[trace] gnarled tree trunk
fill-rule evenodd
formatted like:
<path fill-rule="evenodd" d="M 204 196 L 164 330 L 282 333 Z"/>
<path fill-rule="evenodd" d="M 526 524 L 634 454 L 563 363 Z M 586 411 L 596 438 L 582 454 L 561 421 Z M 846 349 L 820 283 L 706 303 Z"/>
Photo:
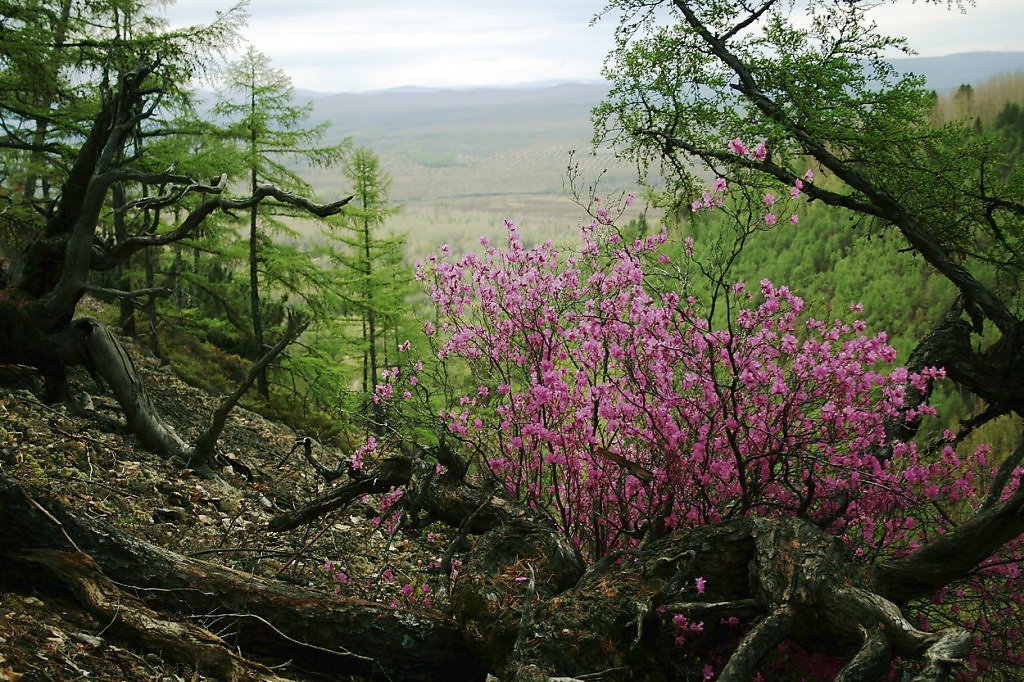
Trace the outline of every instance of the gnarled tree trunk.
<path fill-rule="evenodd" d="M 856 560 L 839 540 L 802 518 L 750 518 L 675 532 L 585 568 L 569 542 L 549 520 L 512 503 L 493 491 L 469 485 L 455 475 L 432 476 L 430 463 L 392 458 L 302 509 L 278 516 L 271 526 L 279 530 L 303 524 L 366 493 L 406 486 L 405 499 L 416 500 L 412 514 L 426 514 L 476 537 L 464 550 L 459 574 L 451 589 L 452 613 L 470 650 L 502 679 L 543 680 L 564 675 L 581 679 L 674 679 L 701 675 L 704 664 L 717 663 L 719 680 L 749 680 L 784 639 L 848 659 L 840 680 L 872 679 L 887 673 L 894 658 L 918 680 L 947 680 L 969 653 L 970 639 L 964 629 L 924 632 L 907 621 L 899 604 L 923 596 L 964 575 L 1001 545 L 1006 533 L 1020 532 L 1021 519 L 1010 521 L 1024 501 L 1024 492 L 967 523 L 951 544 L 943 538 L 913 554 L 875 566 Z M 701 623 L 698 633 L 685 624 Z"/>

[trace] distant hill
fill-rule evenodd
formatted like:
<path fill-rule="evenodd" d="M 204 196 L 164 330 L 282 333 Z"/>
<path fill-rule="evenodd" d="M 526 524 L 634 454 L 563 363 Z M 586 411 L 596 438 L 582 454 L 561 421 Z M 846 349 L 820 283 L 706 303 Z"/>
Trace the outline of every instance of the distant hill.
<path fill-rule="evenodd" d="M 593 182 L 607 169 L 600 185 L 609 192 L 636 188 L 636 173 L 606 150 L 592 156 L 590 111 L 607 94 L 607 85 L 575 83 L 536 88 L 498 88 L 433 91 L 401 90 L 362 94 L 341 94 L 312 100 L 314 122 L 329 121 L 331 139 L 351 136 L 356 143 L 372 147 L 393 179 L 391 198 L 407 207 L 391 223 L 425 241 L 412 250 L 433 249 L 442 239 L 459 243 L 473 241 L 481 234 L 498 232 L 504 217 L 523 222 L 524 233 L 541 235 L 574 234 L 582 219 L 580 209 L 566 198 L 564 183 L 572 149 L 588 182 Z M 313 176 L 313 183 L 322 194 L 332 194 L 331 185 L 337 181 L 337 171 L 328 169 Z"/>
<path fill-rule="evenodd" d="M 436 90 L 411 87 L 361 94 L 306 93 L 313 106 L 313 121 L 331 121 L 330 138 L 348 137 L 375 150 L 393 179 L 392 198 L 406 207 L 391 223 L 412 235 L 412 251 L 421 252 L 443 241 L 470 242 L 481 234 L 499 232 L 502 218 L 511 217 L 523 223 L 524 234 L 545 238 L 560 234 L 571 234 L 586 216 L 567 198 L 564 185 L 570 150 L 574 150 L 585 179 L 591 183 L 601 177 L 600 192 L 629 191 L 637 186 L 635 169 L 604 151 L 592 156 L 590 111 L 607 94 L 607 83 L 571 83 L 531 87 Z M 1024 52 L 978 52 L 931 58 L 894 59 L 897 70 L 925 75 L 931 88 L 942 91 L 1024 68 Z M 325 197 L 338 194 L 341 181 L 335 168 L 317 172 L 312 182 Z"/>
<path fill-rule="evenodd" d="M 1024 52 L 970 52 L 938 57 L 921 57 L 897 59 L 890 60 L 900 72 L 912 72 L 923 76 L 927 79 L 928 87 L 941 91 L 957 87 L 963 84 L 977 84 L 998 75 L 1024 70 Z"/>

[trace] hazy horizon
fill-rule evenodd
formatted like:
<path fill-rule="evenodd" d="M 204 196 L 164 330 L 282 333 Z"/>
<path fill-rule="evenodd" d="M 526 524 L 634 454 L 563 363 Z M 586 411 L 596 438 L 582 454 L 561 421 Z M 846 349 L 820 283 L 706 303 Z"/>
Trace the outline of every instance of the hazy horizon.
<path fill-rule="evenodd" d="M 614 45 L 615 16 L 591 22 L 604 5 L 604 0 L 522 0 L 513 4 L 499 4 L 477 0 L 437 0 L 428 7 L 415 0 L 390 0 L 386 3 L 357 0 L 338 3 L 334 0 L 251 0 L 243 38 L 270 57 L 275 67 L 285 71 L 298 89 L 326 93 L 361 93 L 408 87 L 459 89 L 479 87 L 507 87 L 538 82 L 600 80 L 605 57 Z M 906 36 L 921 58 L 981 51 L 1024 51 L 1024 3 L 1019 0 L 983 0 L 964 13 L 929 4 L 877 7 L 870 13 L 883 31 Z M 228 0 L 180 0 L 161 11 L 172 27 L 209 22 L 233 4 Z"/>

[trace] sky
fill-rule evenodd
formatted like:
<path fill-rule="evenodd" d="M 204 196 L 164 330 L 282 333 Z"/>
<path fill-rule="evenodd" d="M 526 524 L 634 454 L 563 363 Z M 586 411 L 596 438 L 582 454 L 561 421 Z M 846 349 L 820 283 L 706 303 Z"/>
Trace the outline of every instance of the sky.
<path fill-rule="evenodd" d="M 362 92 L 409 86 L 453 88 L 599 80 L 604 59 L 613 45 L 614 18 L 609 17 L 590 25 L 605 0 L 251 0 L 244 38 L 272 59 L 274 66 L 289 75 L 296 88 L 325 92 Z M 907 37 L 920 56 L 938 56 L 970 51 L 1024 51 L 1024 0 L 979 0 L 965 12 L 919 1 L 879 6 L 872 15 L 884 30 Z M 232 0 L 179 0 L 164 11 L 172 27 L 213 21 L 216 11 L 231 8 Z"/>

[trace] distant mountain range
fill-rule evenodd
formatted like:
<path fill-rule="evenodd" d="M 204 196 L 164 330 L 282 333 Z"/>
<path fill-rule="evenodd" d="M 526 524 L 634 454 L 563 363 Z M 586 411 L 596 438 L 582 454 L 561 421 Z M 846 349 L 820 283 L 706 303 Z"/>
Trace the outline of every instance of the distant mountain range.
<path fill-rule="evenodd" d="M 473 223 L 478 230 L 500 222 L 503 217 L 527 217 L 548 234 L 578 224 L 581 210 L 566 198 L 565 180 L 570 150 L 577 150 L 573 160 L 580 163 L 585 183 L 601 180 L 601 192 L 636 188 L 636 169 L 615 159 L 610 151 L 591 152 L 591 111 L 608 92 L 608 83 L 592 82 L 444 90 L 410 87 L 356 94 L 296 93 L 313 104 L 312 122 L 330 121 L 329 137 L 335 141 L 347 136 L 374 150 L 393 179 L 391 198 L 407 207 L 394 221 L 397 227 L 414 234 L 450 229 L 452 225 Z M 1024 69 L 1024 52 L 977 52 L 940 57 L 893 60 L 897 70 L 925 75 L 929 87 L 942 91 L 967 83 L 978 84 L 998 75 Z M 335 195 L 342 183 L 335 168 L 313 171 L 312 182 L 325 197 Z"/>
<path fill-rule="evenodd" d="M 998 75 L 1024 70 L 1024 52 L 971 52 L 938 57 L 921 57 L 894 59 L 890 61 L 902 73 L 912 72 L 926 77 L 928 86 L 941 92 L 965 84 L 977 84 Z"/>
<path fill-rule="evenodd" d="M 896 58 L 889 61 L 901 72 L 908 73 L 912 72 L 926 77 L 930 87 L 940 91 L 966 84 L 974 84 L 1003 73 L 1010 73 L 1024 69 L 1024 52 L 991 52 L 979 51 L 935 57 L 918 57 Z M 300 99 L 315 100 L 332 97 L 341 94 L 357 94 L 364 96 L 387 94 L 431 94 L 439 92 L 464 92 L 476 90 L 522 90 L 543 89 L 566 84 L 566 81 L 538 81 L 510 86 L 483 86 L 463 88 L 424 87 L 413 85 L 356 93 L 334 93 L 300 89 L 295 90 L 296 97 Z M 605 82 L 598 80 L 574 81 L 571 84 L 606 87 Z"/>

